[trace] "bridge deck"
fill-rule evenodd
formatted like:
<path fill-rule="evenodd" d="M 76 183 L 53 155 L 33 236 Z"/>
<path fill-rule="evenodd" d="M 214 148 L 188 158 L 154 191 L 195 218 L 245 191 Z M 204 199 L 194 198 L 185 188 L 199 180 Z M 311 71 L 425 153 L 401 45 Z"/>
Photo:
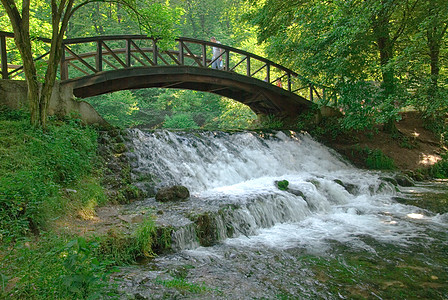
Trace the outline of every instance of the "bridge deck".
<path fill-rule="evenodd" d="M 75 96 L 83 98 L 119 90 L 154 87 L 169 88 L 190 89 L 214 93 L 237 100 L 250 106 L 256 113 L 296 115 L 313 104 L 305 98 L 307 97 L 312 101 L 316 98 L 326 99 L 325 91 L 311 84 L 289 69 L 257 55 L 225 45 L 188 38 L 178 38 L 169 50 L 160 49 L 158 40 L 146 36 L 136 35 L 121 35 L 81 38 L 64 40 L 60 65 L 60 78 L 63 84 L 72 85 Z M 8 64 L 7 39 L 13 37 L 11 33 L 0 32 L 1 63 L 2 79 L 13 78 L 21 75 L 23 68 L 19 63 Z M 221 48 L 221 56 L 213 57 L 211 53 L 212 46 Z M 211 68 L 214 63 L 222 64 L 220 70 Z M 49 53 L 45 53 L 35 59 L 44 59 Z M 44 43 L 49 43 L 49 39 L 37 39 Z"/>

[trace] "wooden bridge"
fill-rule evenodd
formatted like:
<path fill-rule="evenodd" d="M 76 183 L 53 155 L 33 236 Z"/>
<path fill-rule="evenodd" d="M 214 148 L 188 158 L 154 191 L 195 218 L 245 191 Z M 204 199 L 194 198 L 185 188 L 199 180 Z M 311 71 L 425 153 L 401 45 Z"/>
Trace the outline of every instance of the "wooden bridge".
<path fill-rule="evenodd" d="M 318 88 L 291 70 L 262 57 L 225 45 L 189 38 L 178 38 L 170 45 L 163 45 L 156 39 L 141 35 L 119 35 L 66 39 L 63 43 L 59 72 L 60 85 L 72 87 L 74 96 L 81 98 L 127 89 L 152 88 L 171 88 L 196 90 L 218 94 L 246 104 L 257 114 L 269 114 L 289 116 L 296 116 L 311 106 L 313 100 L 319 99 L 326 102 L 330 95 L 326 95 L 325 89 Z M 23 78 L 23 71 L 18 54 L 14 55 L 13 34 L 0 31 L 1 71 L 3 79 Z M 49 39 L 36 37 L 36 41 L 41 42 L 43 49 L 48 48 Z M 221 48 L 221 56 L 211 57 L 212 47 Z M 44 61 L 49 52 L 36 57 L 36 61 Z M 215 61 L 223 65 L 218 69 L 211 68 Z"/>

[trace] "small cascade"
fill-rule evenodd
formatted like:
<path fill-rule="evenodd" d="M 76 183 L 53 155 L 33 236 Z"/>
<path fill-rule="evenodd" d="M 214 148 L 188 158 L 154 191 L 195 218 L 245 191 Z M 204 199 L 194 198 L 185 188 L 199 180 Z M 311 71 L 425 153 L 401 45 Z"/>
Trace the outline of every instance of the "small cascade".
<path fill-rule="evenodd" d="M 300 222 L 316 214 L 334 213 L 335 207 L 350 215 L 365 214 L 370 206 L 358 206 L 366 201 L 383 201 L 396 193 L 396 188 L 376 173 L 357 170 L 331 150 L 316 142 L 306 134 L 277 132 L 269 133 L 243 132 L 234 133 L 208 132 L 179 133 L 166 131 L 144 132 L 134 128 L 130 133 L 132 137 L 133 177 L 139 187 L 152 194 L 162 186 L 183 185 L 189 189 L 192 195 L 188 202 L 174 203 L 157 203 L 154 198 L 148 198 L 144 204 L 161 213 L 157 217 L 158 225 L 172 227 L 172 246 L 173 250 L 194 249 L 200 246 L 210 246 L 230 238 L 255 236 L 263 229 L 272 228 L 279 224 Z M 280 190 L 275 183 L 281 180 L 287 180 L 289 184 L 287 190 Z"/>

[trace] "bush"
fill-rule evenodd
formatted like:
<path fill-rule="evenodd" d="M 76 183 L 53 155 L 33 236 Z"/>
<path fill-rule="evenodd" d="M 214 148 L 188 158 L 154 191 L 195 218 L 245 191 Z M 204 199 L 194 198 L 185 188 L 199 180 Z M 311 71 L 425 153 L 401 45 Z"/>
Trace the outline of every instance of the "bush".
<path fill-rule="evenodd" d="M 365 148 L 365 152 L 367 153 L 366 164 L 369 169 L 380 170 L 391 170 L 395 169 L 394 161 L 383 153 L 381 150 L 377 149 L 373 149 Z"/>
<path fill-rule="evenodd" d="M 440 179 L 444 179 L 448 178 L 448 153 L 446 153 L 442 158 L 442 160 L 433 165 L 429 170 L 429 172 L 428 172 L 431 177 Z"/>
<path fill-rule="evenodd" d="M 14 239 L 30 232 L 37 233 L 45 223 L 44 210 L 51 211 L 51 218 L 55 217 L 63 199 L 62 188 L 74 186 L 93 171 L 92 159 L 96 157 L 97 141 L 97 133 L 91 128 L 82 126 L 75 122 L 64 123 L 58 122 L 51 122 L 46 132 L 34 128 L 30 125 L 28 120 L 2 120 L 0 124 L 0 237 Z M 12 113 L 5 114 L 0 111 L 0 120 L 7 118 Z"/>
<path fill-rule="evenodd" d="M 0 287 L 0 298 L 5 299 L 102 299 L 106 296 L 111 294 L 109 280 L 109 275 L 115 270 L 109 267 L 113 263 L 96 255 L 98 244 L 95 240 L 89 241 L 83 238 L 76 238 L 70 241 L 58 236 L 47 235 L 42 237 L 40 243 L 35 243 L 31 240 L 23 239 L 17 242 L 13 247 L 1 249 L 3 253 L 8 253 L 4 258 L 4 264 L 0 265 L 0 277 L 4 283 Z"/>
<path fill-rule="evenodd" d="M 198 129 L 199 127 L 195 122 L 190 114 L 180 113 L 182 114 L 178 114 L 171 116 L 167 116 L 165 117 L 165 121 L 163 125 L 163 128 L 174 129 Z"/>

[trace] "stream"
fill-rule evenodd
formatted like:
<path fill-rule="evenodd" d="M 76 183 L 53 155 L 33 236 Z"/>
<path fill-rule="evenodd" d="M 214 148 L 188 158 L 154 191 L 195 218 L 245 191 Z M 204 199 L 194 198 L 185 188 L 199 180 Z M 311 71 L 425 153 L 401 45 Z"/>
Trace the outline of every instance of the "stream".
<path fill-rule="evenodd" d="M 284 132 L 261 133 L 251 132 L 173 132 L 165 131 L 147 132 L 131 129 L 129 145 L 133 150 L 128 154 L 132 162 L 132 175 L 137 186 L 151 193 L 165 186 L 182 185 L 189 189 L 191 196 L 188 200 L 174 203 L 160 203 L 151 198 L 128 205 L 128 211 L 148 211 L 156 217 L 158 226 L 171 228 L 171 250 L 141 264 L 122 268 L 117 276 L 122 299 L 448 299 L 448 215 L 445 208 L 428 209 L 425 200 L 444 201 L 448 198 L 448 181 L 397 185 L 397 174 L 366 171 L 353 167 L 332 150 L 315 141 L 306 133 Z M 288 181 L 288 189 L 280 190 L 277 183 L 284 180 Z"/>

